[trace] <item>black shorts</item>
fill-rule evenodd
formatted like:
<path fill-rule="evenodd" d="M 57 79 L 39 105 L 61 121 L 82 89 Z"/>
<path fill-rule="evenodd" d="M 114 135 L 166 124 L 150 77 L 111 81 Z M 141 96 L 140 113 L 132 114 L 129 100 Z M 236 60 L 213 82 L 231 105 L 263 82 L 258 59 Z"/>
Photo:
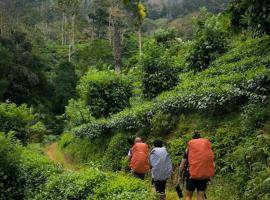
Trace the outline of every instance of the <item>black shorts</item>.
<path fill-rule="evenodd" d="M 132 175 L 136 178 L 138 178 L 142 180 L 144 180 L 145 176 L 145 174 L 134 172 L 132 170 Z"/>
<path fill-rule="evenodd" d="M 198 191 L 205 191 L 207 188 L 207 184 L 208 180 L 201 180 L 189 178 L 187 178 L 186 181 L 186 189 L 189 191 L 193 191 L 191 192 L 195 191 L 195 189 Z"/>
<path fill-rule="evenodd" d="M 156 191 L 156 192 L 161 193 L 165 193 L 166 183 L 166 181 L 153 181 Z"/>

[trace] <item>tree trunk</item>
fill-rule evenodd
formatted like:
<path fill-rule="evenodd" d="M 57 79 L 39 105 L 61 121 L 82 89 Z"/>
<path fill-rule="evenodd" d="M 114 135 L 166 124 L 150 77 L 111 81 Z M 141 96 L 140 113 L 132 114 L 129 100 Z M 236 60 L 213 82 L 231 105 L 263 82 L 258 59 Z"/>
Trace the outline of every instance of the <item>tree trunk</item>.
<path fill-rule="evenodd" d="M 115 71 L 118 75 L 119 73 L 120 75 L 122 66 L 121 55 L 121 35 L 119 25 L 118 27 L 117 23 L 114 23 L 114 28 L 113 26 L 114 34 L 114 53 L 115 67 Z"/>
<path fill-rule="evenodd" d="M 139 45 L 138 43 L 139 47 L 139 54 L 141 57 L 142 53 L 142 42 L 141 31 L 141 27 L 139 27 L 138 30 L 138 41 Z"/>
<path fill-rule="evenodd" d="M 61 42 L 63 46 L 64 44 L 64 25 L 65 21 L 64 23 L 65 19 L 65 15 L 63 11 L 62 16 L 61 29 Z"/>

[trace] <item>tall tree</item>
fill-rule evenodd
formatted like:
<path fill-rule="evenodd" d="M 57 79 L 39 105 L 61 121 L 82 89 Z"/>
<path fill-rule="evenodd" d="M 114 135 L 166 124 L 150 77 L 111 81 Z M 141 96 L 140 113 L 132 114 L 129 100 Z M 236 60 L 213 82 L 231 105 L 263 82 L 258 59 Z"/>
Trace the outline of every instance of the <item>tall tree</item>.
<path fill-rule="evenodd" d="M 58 7 L 59 9 L 62 13 L 62 23 L 61 27 L 62 35 L 62 44 L 66 44 L 68 40 L 69 48 L 69 62 L 71 61 L 71 57 L 74 52 L 75 46 L 75 34 L 76 22 L 76 18 L 80 10 L 80 6 L 81 0 L 58 0 Z"/>
<path fill-rule="evenodd" d="M 132 11 L 132 18 L 134 19 L 134 23 L 138 33 L 138 42 L 140 56 L 142 53 L 142 41 L 141 28 L 144 20 L 146 16 L 146 10 L 144 6 L 141 2 L 141 0 L 123 0 L 124 4 L 126 4 L 128 10 Z"/>

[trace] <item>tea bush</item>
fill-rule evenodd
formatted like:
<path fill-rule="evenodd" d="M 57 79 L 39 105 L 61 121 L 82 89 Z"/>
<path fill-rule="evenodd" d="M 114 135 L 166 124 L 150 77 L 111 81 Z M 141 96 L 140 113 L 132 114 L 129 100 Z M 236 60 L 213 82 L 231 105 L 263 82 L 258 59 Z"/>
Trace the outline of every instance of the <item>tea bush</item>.
<path fill-rule="evenodd" d="M 49 177 L 55 174 L 63 173 L 63 169 L 61 167 L 54 164 L 47 158 L 43 156 L 40 152 L 36 152 L 30 149 L 25 149 L 22 151 L 21 158 L 21 164 L 19 168 L 20 179 L 23 184 L 19 187 L 24 187 L 24 192 L 25 198 L 31 198 L 35 196 L 35 194 L 40 193 L 43 191 L 43 186 L 47 181 Z"/>
<path fill-rule="evenodd" d="M 249 101 L 257 103 L 265 103 L 269 98 L 270 84 L 270 72 L 269 65 L 270 61 L 269 46 L 265 45 L 270 43 L 269 37 L 256 38 L 248 39 L 243 43 L 236 41 L 232 44 L 233 48 L 212 63 L 208 69 L 195 75 L 189 72 L 180 75 L 181 83 L 171 91 L 164 92 L 158 96 L 151 102 L 146 101 L 129 109 L 126 109 L 116 114 L 105 120 L 97 120 L 91 123 L 79 127 L 74 130 L 77 136 L 86 136 L 91 138 L 98 137 L 103 134 L 107 133 L 111 129 L 116 129 L 120 131 L 125 130 L 135 130 L 144 127 L 149 127 L 150 122 L 154 114 L 159 111 L 167 113 L 175 113 L 177 114 L 194 111 L 199 112 L 217 113 L 230 112 Z M 240 56 L 239 52 L 244 52 Z M 257 55 L 258 51 L 262 54 Z"/>
<path fill-rule="evenodd" d="M 88 200 L 101 199 L 108 200 L 113 199 L 117 199 L 117 197 L 121 197 L 119 198 L 122 199 L 126 196 L 129 200 L 133 197 L 130 195 L 134 195 L 135 199 L 142 200 L 144 199 L 147 200 L 153 199 L 150 191 L 145 188 L 148 188 L 147 184 L 138 179 L 136 179 L 132 177 L 126 177 L 119 175 L 116 176 L 111 176 L 108 180 L 108 181 L 103 184 L 98 188 L 97 187 L 94 191 L 94 195 L 93 196 L 89 196 Z"/>
<path fill-rule="evenodd" d="M 164 135 L 168 134 L 176 127 L 177 121 L 178 118 L 172 114 L 168 113 L 167 113 L 158 112 L 154 114 L 150 122 L 151 126 L 151 132 L 155 135 Z"/>
<path fill-rule="evenodd" d="M 131 85 L 128 79 L 123 75 L 117 75 L 111 71 L 90 71 L 82 77 L 78 86 L 77 85 L 77 90 L 81 98 L 85 101 L 86 105 L 88 105 L 91 112 L 93 116 L 98 117 L 106 117 L 113 113 L 118 112 L 125 108 L 129 106 L 129 99 L 132 95 L 131 90 Z"/>
<path fill-rule="evenodd" d="M 38 199 L 49 199 L 53 200 L 72 199 L 76 200 L 83 199 L 87 199 L 88 196 L 93 193 L 95 188 L 106 182 L 107 178 L 105 174 L 96 169 L 89 169 L 85 171 L 75 172 L 68 172 L 61 174 L 54 175 L 50 176 L 43 189 L 35 198 Z"/>
<path fill-rule="evenodd" d="M 90 161 L 95 163 L 96 164 L 100 163 L 108 146 L 109 140 L 110 142 L 110 137 L 101 137 L 93 139 L 85 138 L 78 138 L 73 136 L 75 135 L 68 133 L 67 134 L 63 134 L 60 139 L 59 147 L 65 152 L 72 156 L 76 161 L 81 163 L 88 164 Z"/>
<path fill-rule="evenodd" d="M 128 142 L 128 137 L 125 135 L 121 133 L 118 133 L 113 136 L 110 141 L 103 157 L 102 165 L 106 168 L 110 170 L 117 171 L 121 170 L 121 164 L 122 158 L 126 156 L 128 153 L 129 148 L 131 148 L 130 144 Z"/>
<path fill-rule="evenodd" d="M 175 67 L 167 49 L 161 45 L 157 45 L 155 41 L 151 41 L 147 46 L 143 56 L 140 61 L 140 65 L 142 70 L 142 92 L 145 97 L 150 99 L 155 97 L 162 92 L 168 90 L 172 88 L 178 84 L 178 77 L 177 68 Z"/>

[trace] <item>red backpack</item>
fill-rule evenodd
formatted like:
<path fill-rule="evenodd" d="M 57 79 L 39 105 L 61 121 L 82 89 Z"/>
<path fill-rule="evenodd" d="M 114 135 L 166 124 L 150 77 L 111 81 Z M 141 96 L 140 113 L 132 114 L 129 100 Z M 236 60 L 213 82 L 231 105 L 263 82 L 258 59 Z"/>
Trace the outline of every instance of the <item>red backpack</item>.
<path fill-rule="evenodd" d="M 136 143 L 132 148 L 132 156 L 131 160 L 130 167 L 134 172 L 141 173 L 147 173 L 149 170 L 150 169 L 149 162 L 148 145 L 144 143 Z"/>
<path fill-rule="evenodd" d="M 215 171 L 214 160 L 214 155 L 211 147 L 211 143 L 208 139 L 200 138 L 198 139 L 193 139 L 189 141 L 188 146 L 188 154 L 189 170 L 191 178 L 196 179 L 204 180 L 205 179 L 209 179 L 214 176 Z"/>

